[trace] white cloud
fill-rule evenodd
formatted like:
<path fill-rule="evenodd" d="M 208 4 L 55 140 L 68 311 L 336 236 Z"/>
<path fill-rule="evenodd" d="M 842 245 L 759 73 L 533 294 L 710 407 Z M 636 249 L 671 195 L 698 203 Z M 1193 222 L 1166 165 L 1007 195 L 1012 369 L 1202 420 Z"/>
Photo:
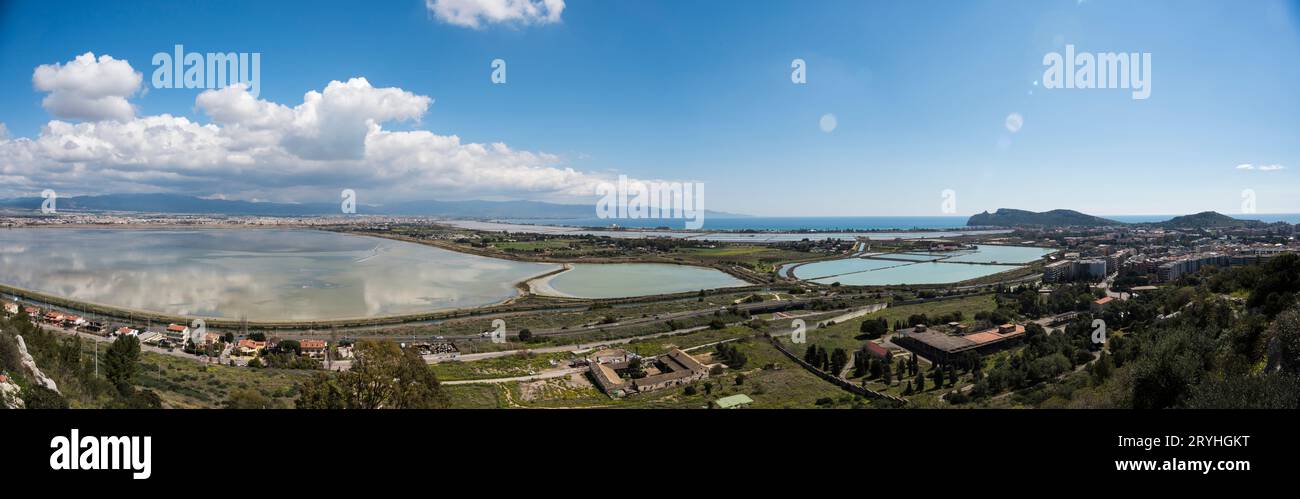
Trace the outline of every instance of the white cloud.
<path fill-rule="evenodd" d="M 1277 164 L 1262 165 L 1248 164 L 1240 164 L 1235 167 L 1237 170 L 1248 171 L 1276 171 L 1285 170 L 1285 166 Z"/>
<path fill-rule="evenodd" d="M 354 78 L 345 83 L 331 81 L 322 92 L 312 91 L 305 94 L 303 103 L 291 109 L 282 105 L 256 99 L 240 84 L 221 89 L 205 91 L 196 98 L 196 105 L 217 122 L 254 143 L 262 143 L 275 138 L 289 151 L 300 158 L 317 160 L 358 159 L 364 158 L 365 138 L 371 128 L 388 121 L 418 120 L 427 110 L 433 99 L 396 88 L 373 88 L 365 78 Z M 265 131 L 273 133 L 259 138 L 254 135 Z"/>
<path fill-rule="evenodd" d="M 561 157 L 543 152 L 515 150 L 503 143 L 469 143 L 454 135 L 441 135 L 425 130 L 384 130 L 384 124 L 397 121 L 419 122 L 434 100 L 396 87 L 375 88 L 363 77 L 329 82 L 322 90 L 306 92 L 302 102 L 291 106 L 255 98 L 241 85 L 205 91 L 195 98 L 195 107 L 212 122 L 204 123 L 166 114 L 107 121 L 70 122 L 56 119 L 47 123 L 35 138 L 0 138 L 0 197 L 27 195 L 50 187 L 65 195 L 142 192 L 174 192 L 197 195 L 221 195 L 233 199 L 284 201 L 337 200 L 340 189 L 355 189 L 366 204 L 418 199 L 512 198 L 557 201 L 591 200 L 597 183 L 609 180 L 610 174 L 593 174 L 566 167 Z"/>
<path fill-rule="evenodd" d="M 6 124 L 0 121 L 0 141 L 4 141 L 4 140 L 8 139 L 9 134 Z"/>
<path fill-rule="evenodd" d="M 32 79 L 36 90 L 50 93 L 42 101 L 43 108 L 58 118 L 95 121 L 108 120 L 130 120 L 135 114 L 134 108 L 126 99 L 139 89 L 142 81 L 142 74 L 133 70 L 128 61 L 115 59 L 108 55 L 102 55 L 97 59 L 93 53 L 87 52 L 64 64 L 42 65 L 35 69 Z"/>
<path fill-rule="evenodd" d="M 560 22 L 565 5 L 564 0 L 426 0 L 426 8 L 440 20 L 447 23 L 472 28 L 478 28 L 485 24 L 503 23 L 510 24 L 546 24 Z"/>

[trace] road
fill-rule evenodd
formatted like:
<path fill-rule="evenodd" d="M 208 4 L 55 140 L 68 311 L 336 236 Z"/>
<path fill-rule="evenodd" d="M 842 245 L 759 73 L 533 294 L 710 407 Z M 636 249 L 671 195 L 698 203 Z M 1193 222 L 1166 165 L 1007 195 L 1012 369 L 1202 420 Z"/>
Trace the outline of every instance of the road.
<path fill-rule="evenodd" d="M 45 330 L 69 336 L 75 336 L 100 343 L 112 343 L 115 338 L 101 336 L 93 334 L 73 331 L 43 323 L 39 323 L 38 326 Z M 156 346 L 141 344 L 141 351 L 144 351 L 207 363 L 204 359 L 208 357 L 201 357 L 186 353 L 180 350 L 160 348 Z M 223 363 L 229 358 L 224 352 L 221 358 Z"/>
<path fill-rule="evenodd" d="M 1123 292 L 1117 292 L 1112 290 L 1111 287 L 1118 275 L 1118 273 L 1108 275 L 1101 283 L 1094 286 L 1095 287 L 1103 290 L 1108 297 L 1119 300 L 1129 300 L 1129 293 Z"/>
<path fill-rule="evenodd" d="M 704 330 L 710 326 L 699 326 L 690 328 L 595 342 L 553 346 L 533 349 L 519 349 L 461 355 L 454 359 L 430 355 L 423 358 L 430 364 L 454 360 L 468 362 L 504 357 L 524 352 L 545 353 L 570 352 L 576 353 L 598 347 L 626 344 L 634 341 L 687 334 Z M 499 383 L 556 378 L 584 371 L 585 367 L 546 370 L 534 375 L 490 379 L 445 381 L 444 384 L 466 384 Z M 808 329 L 814 330 L 855 318 L 886 308 L 887 303 L 878 303 L 850 310 L 828 320 L 809 325 Z M 663 321 L 671 319 L 696 316 L 714 313 L 714 308 L 669 314 L 603 325 L 601 327 L 625 327 L 649 321 Z M 188 354 L 180 350 L 162 348 L 141 344 L 141 350 L 207 364 L 209 358 Z M 38 324 L 42 328 L 62 334 L 84 337 L 96 342 L 109 343 L 115 339 L 89 334 L 83 334 L 46 324 Z M 340 371 L 351 369 L 351 360 L 335 360 L 328 363 L 327 370 Z M 228 346 L 216 362 L 227 365 L 232 347 Z M 751 304 L 744 304 L 737 307 L 746 310 L 760 308 L 765 302 Z M 787 300 L 782 304 L 799 303 L 806 300 Z M 790 331 L 772 333 L 776 336 L 790 335 Z M 590 326 L 585 328 L 577 328 L 579 332 L 589 331 L 594 327 Z"/>

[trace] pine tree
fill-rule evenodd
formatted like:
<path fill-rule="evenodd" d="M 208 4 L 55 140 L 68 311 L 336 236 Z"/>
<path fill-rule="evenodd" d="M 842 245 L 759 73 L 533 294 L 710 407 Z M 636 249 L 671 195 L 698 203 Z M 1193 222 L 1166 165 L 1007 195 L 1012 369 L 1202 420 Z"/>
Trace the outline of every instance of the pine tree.
<path fill-rule="evenodd" d="M 140 352 L 140 345 L 136 337 L 123 335 L 117 338 L 109 347 L 105 355 L 105 375 L 107 379 L 121 390 L 125 387 L 129 388 L 137 371 Z"/>

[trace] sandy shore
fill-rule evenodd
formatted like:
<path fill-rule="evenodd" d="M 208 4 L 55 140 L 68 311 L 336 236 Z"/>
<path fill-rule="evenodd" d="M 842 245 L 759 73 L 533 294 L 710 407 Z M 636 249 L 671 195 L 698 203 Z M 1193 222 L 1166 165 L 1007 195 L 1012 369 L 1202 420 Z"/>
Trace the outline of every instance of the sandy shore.
<path fill-rule="evenodd" d="M 576 298 L 575 296 L 560 292 L 549 285 L 550 281 L 557 276 L 565 272 L 572 270 L 573 265 L 565 262 L 562 269 L 539 276 L 526 281 L 525 282 L 529 292 L 536 295 L 553 297 Z"/>

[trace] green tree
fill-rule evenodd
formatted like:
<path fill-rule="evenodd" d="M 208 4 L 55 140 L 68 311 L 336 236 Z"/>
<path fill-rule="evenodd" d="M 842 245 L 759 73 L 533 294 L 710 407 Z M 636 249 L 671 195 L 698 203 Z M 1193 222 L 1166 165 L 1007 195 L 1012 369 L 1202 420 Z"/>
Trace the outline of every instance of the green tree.
<path fill-rule="evenodd" d="M 1291 373 L 1300 373 L 1300 308 L 1293 307 L 1278 315 L 1274 324 L 1274 340 L 1277 344 L 1278 358 L 1275 366 L 1269 366 L 1281 371 Z"/>
<path fill-rule="evenodd" d="M 109 347 L 105 354 L 104 361 L 105 377 L 122 391 L 124 395 L 128 392 L 125 388 L 129 388 L 137 372 L 140 353 L 140 344 L 134 336 L 119 336 Z"/>
<path fill-rule="evenodd" d="M 531 330 L 527 328 L 523 328 L 518 332 L 518 337 L 521 342 L 528 342 L 532 340 L 534 336 Z"/>
<path fill-rule="evenodd" d="M 833 375 L 838 375 L 849 362 L 848 353 L 842 348 L 835 348 L 831 356 L 830 365 L 830 373 Z"/>
<path fill-rule="evenodd" d="M 271 400 L 265 396 L 259 391 L 251 389 L 237 389 L 232 391 L 229 397 L 224 404 L 224 408 L 229 409 L 270 409 L 274 406 Z"/>
<path fill-rule="evenodd" d="M 1114 367 L 1111 357 L 1107 352 L 1103 351 L 1097 360 L 1091 364 L 1090 369 L 1093 385 L 1100 385 L 1106 381 L 1112 374 Z"/>
<path fill-rule="evenodd" d="M 804 359 L 806 363 L 813 364 L 815 367 L 818 363 L 818 359 L 817 348 L 815 344 L 809 344 L 805 352 Z"/>
<path fill-rule="evenodd" d="M 276 347 L 280 352 L 293 352 L 294 355 L 301 355 L 301 345 L 299 341 L 295 340 L 281 340 Z"/>
<path fill-rule="evenodd" d="M 300 386 L 301 395 L 297 403 L 298 408 L 327 409 L 375 409 L 384 408 L 399 409 L 442 408 L 448 405 L 446 396 L 442 391 L 435 374 L 415 352 L 402 349 L 394 342 L 362 341 L 356 345 L 356 357 L 350 370 L 334 375 L 319 374 Z"/>
<path fill-rule="evenodd" d="M 157 409 L 162 407 L 161 399 L 153 390 L 137 390 L 128 387 L 129 392 L 109 403 L 107 408 L 118 409 Z"/>
<path fill-rule="evenodd" d="M 44 386 L 37 384 L 33 384 L 22 391 L 22 398 L 27 409 L 65 409 L 69 408 L 69 403 L 61 394 Z"/>

